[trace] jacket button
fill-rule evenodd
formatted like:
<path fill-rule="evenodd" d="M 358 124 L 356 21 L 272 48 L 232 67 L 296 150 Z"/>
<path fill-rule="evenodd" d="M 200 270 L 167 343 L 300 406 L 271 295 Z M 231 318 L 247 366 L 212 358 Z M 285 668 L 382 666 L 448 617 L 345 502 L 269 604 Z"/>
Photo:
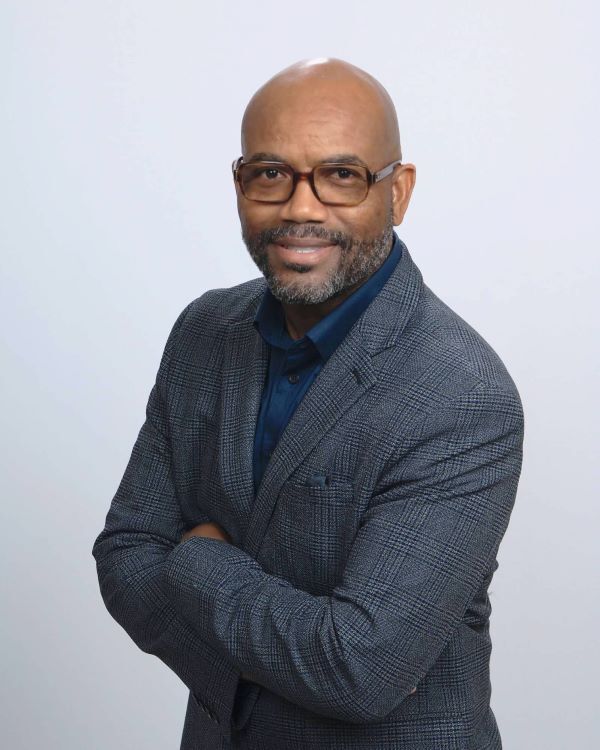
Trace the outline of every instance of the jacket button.
<path fill-rule="evenodd" d="M 299 375 L 296 373 L 292 373 L 288 375 L 288 381 L 293 384 L 296 384 L 300 379 Z"/>

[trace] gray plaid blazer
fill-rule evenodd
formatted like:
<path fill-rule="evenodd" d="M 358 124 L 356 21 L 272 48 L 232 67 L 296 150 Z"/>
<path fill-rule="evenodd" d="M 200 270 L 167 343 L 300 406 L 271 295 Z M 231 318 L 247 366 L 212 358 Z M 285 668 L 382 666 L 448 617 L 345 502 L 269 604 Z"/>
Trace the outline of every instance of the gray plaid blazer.
<path fill-rule="evenodd" d="M 267 369 L 268 348 L 251 323 L 267 282 L 261 277 L 228 289 L 209 290 L 182 310 L 168 338 L 141 430 L 101 531 L 93 545 L 101 594 L 109 612 L 142 650 L 161 659 L 190 689 L 180 749 L 249 748 L 268 750 L 311 749 L 498 750 L 502 744 L 490 701 L 490 602 L 487 591 L 497 565 L 496 555 L 513 507 L 521 468 L 524 421 L 519 393 L 502 362 L 485 340 L 426 286 L 406 247 L 391 277 L 328 360 L 288 423 L 254 496 L 252 458 L 255 425 Z M 227 531 L 233 543 L 194 536 L 178 545 L 184 529 L 212 519 Z M 246 697 L 235 691 L 242 671 L 255 683 Z"/>

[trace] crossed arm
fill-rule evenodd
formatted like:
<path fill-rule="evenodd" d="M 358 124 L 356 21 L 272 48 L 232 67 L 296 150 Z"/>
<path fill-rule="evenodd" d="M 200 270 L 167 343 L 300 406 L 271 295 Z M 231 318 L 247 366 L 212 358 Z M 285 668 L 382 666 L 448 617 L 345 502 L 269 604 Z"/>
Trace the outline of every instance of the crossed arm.
<path fill-rule="evenodd" d="M 226 531 L 217 524 L 213 522 L 205 522 L 188 529 L 182 536 L 180 542 L 181 543 L 193 536 L 216 539 L 226 542 L 232 541 Z M 247 673 L 243 672 L 240 677 L 251 681 L 255 679 Z M 416 692 L 417 687 L 414 687 L 411 692 L 412 693 Z"/>
<path fill-rule="evenodd" d="M 209 521 L 197 525 L 186 531 L 182 536 L 180 542 L 181 543 L 192 536 L 217 539 L 227 542 L 231 542 L 231 539 L 224 529 L 214 522 Z M 251 676 L 246 673 L 242 673 L 241 677 L 248 680 L 252 680 Z"/>
<path fill-rule="evenodd" d="M 521 464 L 523 429 L 522 407 L 515 394 L 483 386 L 436 407 L 413 426 L 384 469 L 354 541 L 340 582 L 330 596 L 314 596 L 265 571 L 249 554 L 213 534 L 185 531 L 173 482 L 165 406 L 167 349 L 147 406 L 147 417 L 108 515 L 106 525 L 94 545 L 102 594 L 110 612 L 143 650 L 158 656 L 193 690 L 211 698 L 210 705 L 226 720 L 240 673 L 313 712 L 352 722 L 376 721 L 392 712 L 413 690 L 440 655 L 485 577 L 489 575 L 513 506 Z"/>
<path fill-rule="evenodd" d="M 233 545 L 191 534 L 171 552 L 164 568 L 165 591 L 177 611 L 205 639 L 221 648 L 249 678 L 313 712 L 353 722 L 379 721 L 390 713 L 411 693 L 439 657 L 484 579 L 493 572 L 497 550 L 509 521 L 520 471 L 523 422 L 520 404 L 512 394 L 475 389 L 427 415 L 402 449 L 402 461 L 396 456 L 388 464 L 356 535 L 340 582 L 329 596 L 314 596 L 263 570 L 256 560 Z"/>

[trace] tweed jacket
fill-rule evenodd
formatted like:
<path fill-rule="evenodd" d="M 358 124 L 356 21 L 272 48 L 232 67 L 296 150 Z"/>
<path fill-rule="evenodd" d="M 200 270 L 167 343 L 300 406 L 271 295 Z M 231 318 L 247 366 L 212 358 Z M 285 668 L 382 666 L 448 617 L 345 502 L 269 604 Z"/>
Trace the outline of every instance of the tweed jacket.
<path fill-rule="evenodd" d="M 401 259 L 383 288 L 364 311 L 315 379 L 282 434 L 255 495 L 252 472 L 254 432 L 268 363 L 268 347 L 251 323 L 267 284 L 262 276 L 231 288 L 210 290 L 184 308 L 168 337 L 139 436 L 92 551 L 105 606 L 140 649 L 162 660 L 190 689 L 180 749 L 343 750 L 499 750 L 502 741 L 490 703 L 490 582 L 498 564 L 496 556 L 513 508 L 521 468 L 524 421 L 518 390 L 498 355 L 482 337 L 428 288 L 404 244 Z M 232 543 L 194 536 L 179 544 L 183 530 L 210 519 L 225 529 Z M 235 692 L 242 672 L 255 683 L 243 699 Z"/>

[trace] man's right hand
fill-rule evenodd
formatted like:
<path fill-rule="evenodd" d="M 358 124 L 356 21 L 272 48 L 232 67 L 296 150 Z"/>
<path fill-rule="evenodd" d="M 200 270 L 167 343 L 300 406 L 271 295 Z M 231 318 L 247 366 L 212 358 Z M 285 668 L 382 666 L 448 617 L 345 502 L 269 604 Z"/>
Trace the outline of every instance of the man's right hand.
<path fill-rule="evenodd" d="M 189 530 L 185 531 L 180 540 L 180 544 L 192 536 L 197 536 L 217 539 L 231 543 L 231 539 L 224 530 L 217 524 L 213 522 L 206 522 L 197 525 Z"/>

